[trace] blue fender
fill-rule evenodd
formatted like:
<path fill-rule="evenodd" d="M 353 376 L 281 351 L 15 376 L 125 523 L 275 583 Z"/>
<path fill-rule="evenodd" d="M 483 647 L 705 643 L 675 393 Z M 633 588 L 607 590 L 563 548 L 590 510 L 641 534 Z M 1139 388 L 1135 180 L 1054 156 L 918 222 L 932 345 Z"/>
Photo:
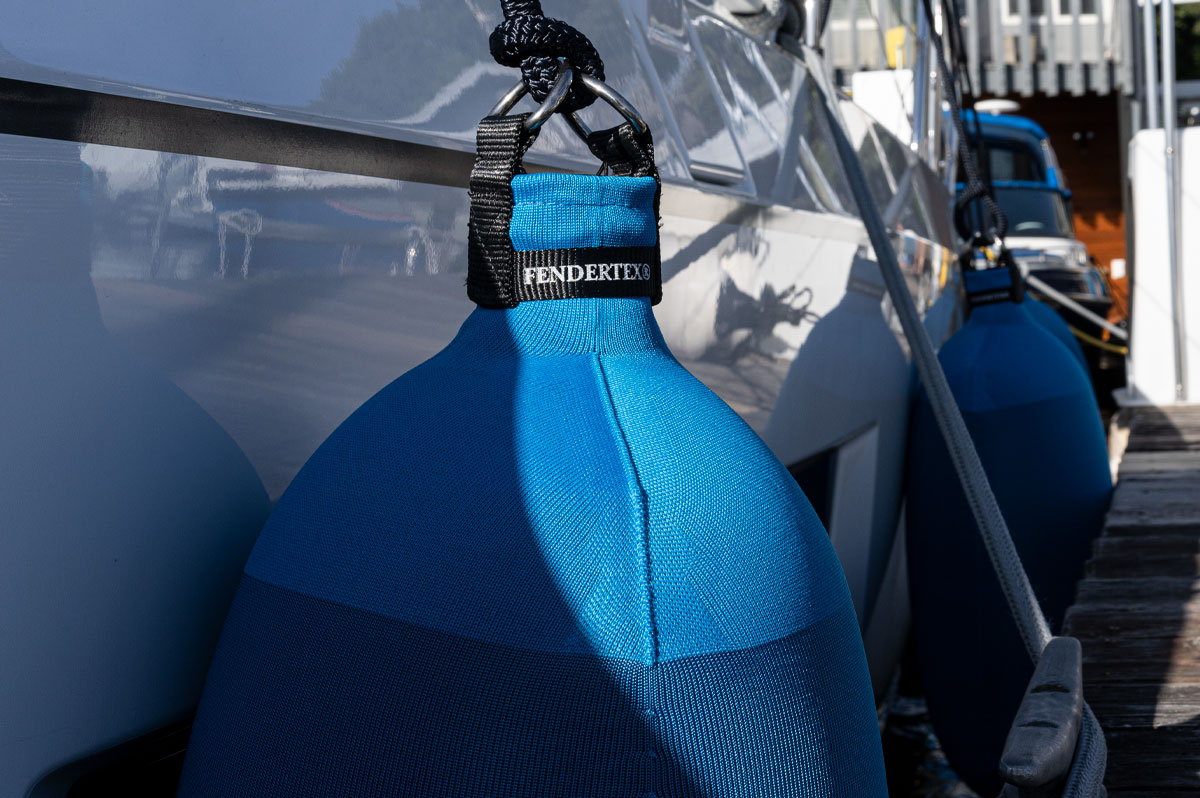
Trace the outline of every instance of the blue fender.
<path fill-rule="evenodd" d="M 1067 322 L 1049 305 L 1026 294 L 1024 305 L 1033 319 L 1049 332 L 1069 350 L 1083 367 L 1086 374 L 1088 370 L 1086 358 L 1079 341 L 1072 332 Z"/>
<path fill-rule="evenodd" d="M 938 356 L 974 442 L 1030 580 L 1053 629 L 1057 630 L 1072 599 L 1093 539 L 1101 531 L 1112 488 L 1105 437 L 1092 388 L 1075 355 L 1033 317 L 1027 302 L 1004 301 L 975 306 L 967 323 L 944 346 Z M 997 767 L 1003 743 L 1033 669 L 1017 631 L 948 456 L 924 390 L 916 401 L 910 437 L 907 542 L 915 644 L 921 679 L 934 726 L 952 767 L 975 791 L 988 796 L 1001 790 Z M 969 295 L 975 283 L 1008 279 L 1003 268 L 965 275 Z"/>
<path fill-rule="evenodd" d="M 886 784 L 866 661 L 846 583 L 824 529 L 787 471 L 735 413 L 677 363 L 665 346 L 647 298 L 533 300 L 505 310 L 476 309 L 446 349 L 383 389 L 339 427 L 306 464 L 276 507 L 251 557 L 208 679 L 179 795 L 538 796 L 885 796 Z M 652 177 L 517 176 L 510 236 L 516 250 L 597 246 L 597 235 L 629 244 L 657 243 Z"/>

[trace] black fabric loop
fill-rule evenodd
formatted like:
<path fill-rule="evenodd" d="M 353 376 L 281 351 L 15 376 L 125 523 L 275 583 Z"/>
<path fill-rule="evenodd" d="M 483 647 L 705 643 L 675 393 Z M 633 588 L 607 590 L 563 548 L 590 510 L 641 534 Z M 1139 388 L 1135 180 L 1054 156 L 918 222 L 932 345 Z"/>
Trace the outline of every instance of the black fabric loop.
<path fill-rule="evenodd" d="M 997 264 L 986 270 L 1008 269 L 1009 284 L 1005 286 L 975 290 L 965 289 L 968 307 L 972 309 L 980 306 L 1005 302 L 1020 304 L 1025 300 L 1025 288 L 1023 278 L 1010 251 L 1006 248 L 1001 251 Z M 960 266 L 963 271 L 972 270 L 977 271 L 974 261 L 976 249 L 987 245 L 981 241 L 977 241 L 960 255 Z"/>
<path fill-rule="evenodd" d="M 602 163 L 604 169 L 614 176 L 644 177 L 649 176 L 659 178 L 654 159 L 653 139 L 648 128 L 639 132 L 630 123 L 626 122 L 612 128 L 592 132 L 585 140 L 590 150 Z M 653 268 L 654 276 L 649 295 L 653 304 L 658 304 L 662 299 L 661 267 L 656 246 L 656 255 Z M 660 222 L 661 183 L 656 188 L 653 203 L 653 212 L 656 223 Z"/>
<path fill-rule="evenodd" d="M 1015 261 L 1011 251 L 1006 247 L 1001 250 L 999 261 L 1001 266 L 1009 269 L 1010 279 L 1010 297 L 1011 301 L 1018 304 L 1024 301 L 1025 297 L 1025 288 L 1023 276 Z"/>
<path fill-rule="evenodd" d="M 640 177 L 657 175 L 654 159 L 652 138 L 648 130 L 638 133 L 630 123 L 626 122 L 613 128 L 593 132 L 587 137 L 586 142 L 590 150 L 604 165 L 611 174 L 619 176 Z"/>
<path fill-rule="evenodd" d="M 648 297 L 657 305 L 662 296 L 660 252 L 657 242 L 650 246 L 601 247 L 515 252 L 509 232 L 514 203 L 511 181 L 515 175 L 524 173 L 521 160 L 536 136 L 525 129 L 526 114 L 507 116 L 490 116 L 481 121 L 477 133 L 477 156 L 470 182 L 470 207 L 467 288 L 469 297 L 482 308 L 513 308 L 522 301 L 584 297 Z M 650 131 L 637 132 L 628 122 L 617 127 L 592 133 L 587 143 L 612 175 L 657 178 Z M 654 195 L 653 214 L 658 224 L 661 186 Z"/>
<path fill-rule="evenodd" d="M 543 16 L 539 0 L 502 0 L 505 19 L 489 36 L 489 45 L 492 56 L 501 65 L 521 68 L 523 80 L 537 102 L 544 101 L 558 77 L 557 58 L 563 58 L 574 68 L 602 81 L 605 73 L 603 61 L 594 46 L 586 36 L 566 22 Z M 559 109 L 565 112 L 577 111 L 593 103 L 596 97 L 576 80 Z"/>
<path fill-rule="evenodd" d="M 956 199 L 954 209 L 954 221 L 960 236 L 964 239 L 970 241 L 984 235 L 987 231 L 975 229 L 971 216 L 971 206 L 975 201 L 983 199 L 985 202 L 990 199 L 987 186 L 981 182 L 968 182 Z"/>
<path fill-rule="evenodd" d="M 517 303 L 512 276 L 512 248 L 509 232 L 513 207 L 512 176 L 525 172 L 520 162 L 537 133 L 526 130 L 525 123 L 528 113 L 508 116 L 489 116 L 481 121 L 477 130 L 477 154 L 469 185 L 470 208 L 469 225 L 467 290 L 469 298 L 482 307 L 495 308 L 515 307 Z"/>

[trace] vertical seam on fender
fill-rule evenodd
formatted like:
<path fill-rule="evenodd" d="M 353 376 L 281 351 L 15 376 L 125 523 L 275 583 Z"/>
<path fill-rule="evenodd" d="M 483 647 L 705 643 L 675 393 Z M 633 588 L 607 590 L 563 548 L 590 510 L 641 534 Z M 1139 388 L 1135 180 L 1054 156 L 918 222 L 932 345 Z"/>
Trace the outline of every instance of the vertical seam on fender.
<path fill-rule="evenodd" d="M 644 711 L 644 755 L 646 759 L 646 796 L 653 796 L 658 782 L 658 751 L 656 723 L 657 712 L 656 675 L 659 647 L 649 542 L 649 505 L 647 493 L 640 478 L 625 431 L 618 417 L 610 383 L 599 352 L 592 359 L 602 395 L 601 403 L 616 434 L 614 439 L 628 481 L 635 490 L 630 491 L 631 497 L 637 505 L 644 608 L 648 626 L 645 632 L 649 665 L 646 676 L 647 702 Z"/>
<path fill-rule="evenodd" d="M 633 497 L 638 506 L 640 540 L 642 567 L 642 583 L 646 614 L 648 622 L 646 645 L 651 666 L 658 664 L 658 634 L 653 593 L 653 584 L 649 542 L 649 517 L 648 498 L 633 458 L 627 437 L 617 415 L 610 384 L 599 353 L 592 357 L 598 383 L 603 393 L 602 404 L 610 422 L 616 431 L 615 439 L 622 457 L 624 469 L 636 492 Z"/>

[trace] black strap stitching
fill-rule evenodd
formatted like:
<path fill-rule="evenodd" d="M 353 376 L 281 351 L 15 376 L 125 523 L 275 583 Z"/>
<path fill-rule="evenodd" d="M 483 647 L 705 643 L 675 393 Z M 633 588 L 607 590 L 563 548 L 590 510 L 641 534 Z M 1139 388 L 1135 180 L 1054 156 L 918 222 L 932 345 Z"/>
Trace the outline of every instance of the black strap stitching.
<path fill-rule="evenodd" d="M 477 130 L 477 156 L 470 180 L 470 204 L 467 287 L 469 298 L 481 306 L 489 308 L 507 308 L 516 306 L 512 266 L 513 249 L 509 233 L 513 204 L 511 181 L 514 175 L 525 172 L 520 161 L 537 134 L 525 130 L 526 113 L 509 116 L 489 116 L 481 121 Z"/>

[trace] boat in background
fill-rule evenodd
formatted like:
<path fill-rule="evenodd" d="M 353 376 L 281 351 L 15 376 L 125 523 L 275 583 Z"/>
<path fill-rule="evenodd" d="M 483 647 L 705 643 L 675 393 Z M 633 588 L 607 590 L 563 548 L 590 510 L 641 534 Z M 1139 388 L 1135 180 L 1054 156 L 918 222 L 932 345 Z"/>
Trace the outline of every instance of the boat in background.
<path fill-rule="evenodd" d="M 994 198 L 1008 219 L 1007 245 L 1021 269 L 1103 319 L 1108 317 L 1114 305 L 1113 291 L 1106 276 L 1097 268 L 1084 243 L 1076 238 L 1071 202 L 1071 193 L 1047 133 L 1034 120 L 1006 112 L 1017 108 L 1009 101 L 1003 113 L 965 112 L 964 124 L 971 130 L 976 124 L 983 140 Z M 1082 349 L 1099 399 L 1103 406 L 1111 406 L 1111 389 L 1124 384 L 1124 360 L 1118 348 L 1107 345 L 1108 332 L 1093 321 L 1063 306 L 1056 300 L 1031 287 L 1031 294 L 1053 307 L 1068 324 L 1092 342 Z"/>
<path fill-rule="evenodd" d="M 963 115 L 969 136 L 975 130 L 981 135 L 990 179 L 996 201 L 1010 221 L 1006 242 L 1012 251 L 1029 250 L 1054 255 L 1071 268 L 1091 268 L 1086 246 L 1075 237 L 1071 208 L 1071 192 L 1046 131 L 1032 119 L 1008 113 L 990 113 L 967 111 Z M 965 185 L 960 183 L 957 188 L 960 192 Z"/>

